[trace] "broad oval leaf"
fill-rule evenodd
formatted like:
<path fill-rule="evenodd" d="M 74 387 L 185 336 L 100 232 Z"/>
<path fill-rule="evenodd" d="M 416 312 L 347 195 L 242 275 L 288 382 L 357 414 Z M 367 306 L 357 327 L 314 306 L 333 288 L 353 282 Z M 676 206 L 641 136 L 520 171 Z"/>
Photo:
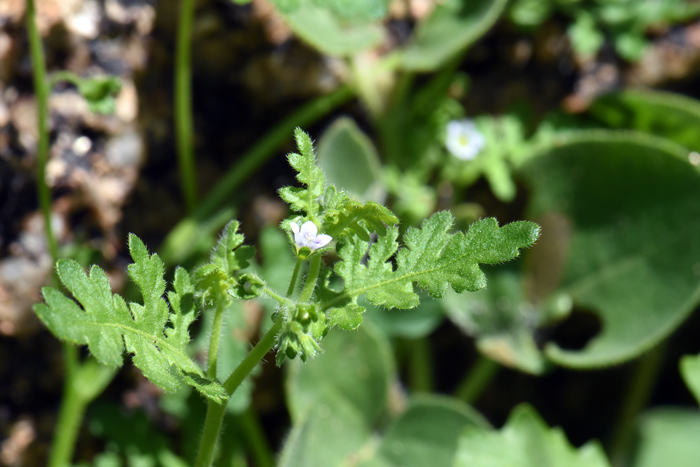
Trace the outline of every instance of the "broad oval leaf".
<path fill-rule="evenodd" d="M 447 0 L 436 6 L 430 17 L 418 26 L 413 40 L 404 51 L 402 57 L 402 64 L 405 69 L 415 71 L 430 71 L 435 70 L 456 54 L 465 49 L 489 30 L 499 17 L 507 4 L 507 0 Z"/>
<path fill-rule="evenodd" d="M 700 433 L 700 413 L 695 409 L 663 407 L 645 412 L 640 419 L 638 447 L 631 467 L 656 467 L 664 465 L 676 467 L 695 467 L 700 465 L 700 445 L 698 441 L 698 433 Z"/>
<path fill-rule="evenodd" d="M 690 149 L 696 151 L 700 151 L 700 102 L 688 97 L 668 92 L 645 90 L 627 90 L 605 95 L 593 102 L 590 109 L 590 113 L 610 126 L 616 128 L 626 128 L 646 132 L 669 139 Z"/>
<path fill-rule="evenodd" d="M 602 331 L 581 351 L 565 350 L 553 344 L 546 346 L 546 354 L 557 363 L 573 367 L 588 368 L 615 364 L 635 357 L 662 340 L 684 320 L 700 299 L 698 284 L 700 248 L 696 233 L 700 230 L 700 174 L 687 161 L 685 149 L 665 140 L 634 132 L 592 131 L 560 137 L 551 149 L 525 163 L 521 171 L 532 192 L 527 216 L 536 220 L 540 216 L 564 217 L 571 226 L 567 251 L 563 253 L 563 271 L 555 292 L 569 294 L 576 306 L 597 312 L 602 322 Z M 550 257 L 549 264 L 534 265 L 540 268 L 558 267 Z"/>
<path fill-rule="evenodd" d="M 327 182 L 347 191 L 354 198 L 363 202 L 368 201 L 383 202 L 386 194 L 382 179 L 381 166 L 377 152 L 372 142 L 358 127 L 352 119 L 345 117 L 340 117 L 324 133 L 317 146 L 318 158 L 318 164 L 325 173 Z"/>

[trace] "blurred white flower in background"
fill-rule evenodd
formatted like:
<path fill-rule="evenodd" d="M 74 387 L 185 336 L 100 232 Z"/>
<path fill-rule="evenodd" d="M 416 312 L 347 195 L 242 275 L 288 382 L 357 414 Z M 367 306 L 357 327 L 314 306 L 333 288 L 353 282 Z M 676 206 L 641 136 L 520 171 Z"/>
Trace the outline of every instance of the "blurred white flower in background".
<path fill-rule="evenodd" d="M 485 144 L 485 140 L 482 134 L 478 130 L 472 120 L 466 119 L 461 120 L 452 120 L 447 125 L 447 134 L 445 144 L 449 152 L 461 160 L 473 160 L 483 148 Z"/>

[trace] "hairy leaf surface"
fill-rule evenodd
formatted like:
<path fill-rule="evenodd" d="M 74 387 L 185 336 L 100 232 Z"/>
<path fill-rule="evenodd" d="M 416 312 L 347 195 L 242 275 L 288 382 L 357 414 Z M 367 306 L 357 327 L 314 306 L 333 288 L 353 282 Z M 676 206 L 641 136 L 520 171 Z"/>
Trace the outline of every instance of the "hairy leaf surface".
<path fill-rule="evenodd" d="M 320 291 L 325 310 L 331 310 L 330 315 L 333 322 L 344 327 L 341 319 L 335 317 L 356 314 L 363 310 L 357 303 L 357 297 L 366 294 L 367 300 L 374 304 L 391 308 L 413 308 L 419 304 L 420 299 L 414 288 L 415 283 L 436 298 L 444 297 L 450 285 L 457 292 L 478 290 L 486 286 L 485 277 L 478 264 L 496 264 L 519 256 L 519 249 L 532 245 L 540 234 L 539 226 L 530 222 L 515 222 L 499 228 L 496 219 L 491 218 L 478 221 L 466 232 L 448 233 L 454 219 L 448 211 L 442 211 L 425 220 L 419 229 L 409 228 L 404 238 L 405 246 L 400 249 L 397 242 L 398 228 L 392 227 L 369 248 L 369 258 L 365 265 L 363 260 L 368 248 L 368 243 L 361 241 L 343 246 L 338 253 L 343 260 L 336 265 L 335 271 L 344 281 L 344 288 L 339 293 L 325 286 Z M 396 254 L 396 271 L 389 260 Z"/>
<path fill-rule="evenodd" d="M 142 241 L 132 233 L 129 237 L 129 247 L 134 263 L 128 266 L 128 273 L 141 290 L 144 304 L 126 303 L 121 296 L 112 294 L 108 278 L 102 269 L 94 265 L 87 276 L 81 265 L 72 260 L 60 260 L 57 265 L 58 276 L 82 307 L 59 291 L 48 286 L 41 290 L 47 304 L 37 304 L 33 309 L 55 335 L 62 339 L 78 344 L 88 345 L 90 352 L 102 363 L 113 368 L 123 365 L 122 354 L 125 348 L 132 356 L 133 361 L 153 383 L 167 391 L 174 391 L 180 387 L 181 378 L 169 370 L 172 366 L 191 385 L 213 400 L 223 401 L 228 398 L 221 384 L 206 378 L 197 364 L 188 357 L 185 348 L 189 340 L 188 325 L 197 317 L 192 297 L 194 290 L 187 273 L 182 269 L 176 270 L 173 290 L 168 295 L 173 314 L 163 298 L 166 286 L 163 276 L 163 264 L 157 254 L 150 255 Z"/>

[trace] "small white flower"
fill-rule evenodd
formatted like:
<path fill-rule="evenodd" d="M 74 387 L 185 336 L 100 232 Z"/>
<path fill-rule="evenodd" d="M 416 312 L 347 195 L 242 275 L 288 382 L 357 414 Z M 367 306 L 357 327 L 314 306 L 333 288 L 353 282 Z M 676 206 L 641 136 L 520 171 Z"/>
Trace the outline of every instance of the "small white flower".
<path fill-rule="evenodd" d="M 314 222 L 310 221 L 306 221 L 301 227 L 296 222 L 291 222 L 290 226 L 294 234 L 294 239 L 298 249 L 299 248 L 308 247 L 312 252 L 327 245 L 332 240 L 331 236 L 324 234 L 318 234 L 318 229 Z"/>
<path fill-rule="evenodd" d="M 470 160 L 475 158 L 485 145 L 485 141 L 483 136 L 476 127 L 473 121 L 468 119 L 464 119 L 459 121 L 455 120 L 451 121 L 447 124 L 447 135 L 445 144 L 450 153 L 462 160 Z"/>

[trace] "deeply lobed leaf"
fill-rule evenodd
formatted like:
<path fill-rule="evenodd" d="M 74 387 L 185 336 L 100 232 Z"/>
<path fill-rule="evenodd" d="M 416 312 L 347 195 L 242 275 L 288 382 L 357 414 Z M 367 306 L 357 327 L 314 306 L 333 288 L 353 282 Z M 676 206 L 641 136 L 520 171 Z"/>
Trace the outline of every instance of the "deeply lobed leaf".
<path fill-rule="evenodd" d="M 291 166 L 298 172 L 297 179 L 306 186 L 306 188 L 286 187 L 280 189 L 279 193 L 281 198 L 288 203 L 294 211 L 302 211 L 306 212 L 311 220 L 317 219 L 319 212 L 320 204 L 319 200 L 324 191 L 325 178 L 321 169 L 317 166 L 312 142 L 308 134 L 299 128 L 295 129 L 295 137 L 298 148 L 301 154 L 295 153 L 289 154 L 288 159 Z"/>
<path fill-rule="evenodd" d="M 128 267 L 128 273 L 141 290 L 145 304 L 127 303 L 118 295 L 113 295 L 107 277 L 102 269 L 94 265 L 87 276 L 81 265 L 72 260 L 60 260 L 57 265 L 58 277 L 82 307 L 56 289 L 47 286 L 41 290 L 47 304 L 38 304 L 33 307 L 40 318 L 55 335 L 62 339 L 78 344 L 86 345 L 98 361 L 110 367 L 117 367 L 123 364 L 122 354 L 125 348 L 132 356 L 133 361 L 153 383 L 167 391 L 178 390 L 182 378 L 209 398 L 219 402 L 227 399 L 226 390 L 218 383 L 206 378 L 197 364 L 188 357 L 185 348 L 189 340 L 188 325 L 197 317 L 192 297 L 194 289 L 186 272 L 179 268 L 175 275 L 174 290 L 168 294 L 173 314 L 163 297 L 166 285 L 163 275 L 163 264 L 157 254 L 150 255 L 142 241 L 132 233 L 129 237 L 129 247 L 134 263 Z M 172 366 L 180 376 L 171 371 Z"/>
<path fill-rule="evenodd" d="M 436 298 L 444 297 L 450 285 L 457 293 L 465 290 L 476 291 L 486 286 L 486 280 L 478 264 L 496 264 L 519 256 L 519 249 L 531 246 L 539 236 L 540 228 L 535 223 L 520 221 L 499 228 L 497 221 L 491 218 L 476 222 L 466 233 L 458 232 L 453 234 L 448 232 L 454 222 L 450 212 L 442 211 L 425 220 L 419 229 L 409 228 L 404 238 L 406 247 L 398 249 L 398 228 L 392 227 L 369 248 L 369 257 L 365 265 L 362 260 L 368 250 L 368 243 L 361 241 L 341 247 L 339 254 L 342 260 L 335 266 L 335 271 L 344 281 L 344 288 L 339 293 L 324 285 L 319 292 L 325 310 L 330 311 L 331 321 L 345 328 L 344 321 L 357 323 L 358 313 L 362 310 L 357 301 L 358 297 L 365 294 L 371 303 L 390 308 L 413 308 L 419 304 L 420 299 L 414 288 L 415 283 Z M 396 254 L 396 271 L 390 260 Z"/>
<path fill-rule="evenodd" d="M 343 235 L 350 237 L 354 234 L 366 242 L 370 241 L 369 233 L 376 232 L 382 236 L 386 234 L 386 225 L 393 225 L 398 224 L 399 220 L 389 209 L 377 203 L 369 201 L 363 204 L 348 198 L 345 192 L 336 190 L 335 186 L 329 186 L 324 196 L 323 231 L 327 234 L 336 239 Z"/>

